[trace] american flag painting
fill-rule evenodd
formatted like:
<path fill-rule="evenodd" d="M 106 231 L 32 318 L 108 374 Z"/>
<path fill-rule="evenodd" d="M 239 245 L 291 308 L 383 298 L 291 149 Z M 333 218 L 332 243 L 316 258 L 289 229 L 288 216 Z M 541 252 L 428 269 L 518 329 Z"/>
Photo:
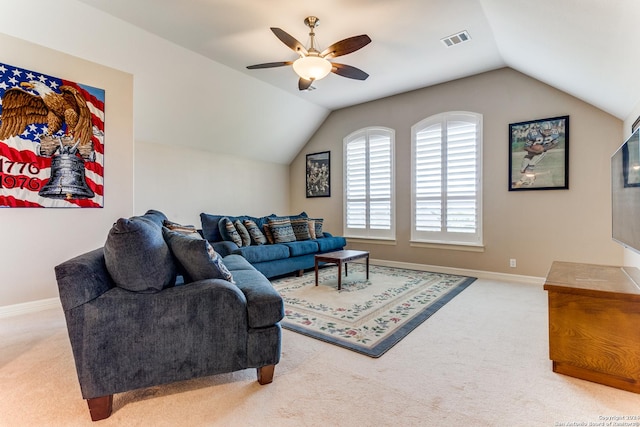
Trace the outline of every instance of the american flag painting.
<path fill-rule="evenodd" d="M 6 64 L 0 63 L 0 207 L 103 207 L 104 161 L 104 90 Z"/>

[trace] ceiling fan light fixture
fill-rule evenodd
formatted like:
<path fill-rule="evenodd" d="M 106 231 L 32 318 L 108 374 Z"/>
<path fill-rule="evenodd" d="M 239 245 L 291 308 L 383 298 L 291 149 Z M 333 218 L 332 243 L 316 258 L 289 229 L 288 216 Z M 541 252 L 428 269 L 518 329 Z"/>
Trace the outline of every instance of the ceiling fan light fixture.
<path fill-rule="evenodd" d="M 293 68 L 298 76 L 306 80 L 318 80 L 324 78 L 331 72 L 332 68 L 331 62 L 319 56 L 305 56 L 297 59 L 293 64 Z"/>

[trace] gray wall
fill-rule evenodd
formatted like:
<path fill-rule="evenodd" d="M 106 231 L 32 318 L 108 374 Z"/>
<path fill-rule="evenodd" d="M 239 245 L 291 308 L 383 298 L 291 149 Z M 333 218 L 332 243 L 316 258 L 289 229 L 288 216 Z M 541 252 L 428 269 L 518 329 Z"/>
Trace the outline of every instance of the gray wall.
<path fill-rule="evenodd" d="M 552 261 L 557 260 L 621 265 L 624 251 L 610 239 L 610 187 L 609 168 L 610 156 L 622 140 L 622 121 L 569 95 L 511 69 L 505 68 L 494 71 L 333 112 L 296 158 L 290 167 L 291 211 L 305 210 L 311 215 L 325 217 L 328 231 L 342 233 L 343 138 L 355 130 L 375 124 L 396 129 L 396 192 L 397 240 L 392 244 L 349 242 L 349 248 L 370 250 L 372 258 L 376 259 L 544 277 Z M 410 129 L 413 124 L 433 114 L 455 110 L 473 111 L 483 114 L 483 156 L 484 252 L 452 250 L 446 247 L 432 248 L 415 247 L 410 244 L 411 197 Z M 508 124 L 517 122 L 570 115 L 570 190 L 508 192 Z M 331 150 L 331 174 L 332 196 L 328 198 L 305 199 L 304 165 L 306 153 Z M 517 258 L 517 268 L 509 268 L 509 258 Z"/>

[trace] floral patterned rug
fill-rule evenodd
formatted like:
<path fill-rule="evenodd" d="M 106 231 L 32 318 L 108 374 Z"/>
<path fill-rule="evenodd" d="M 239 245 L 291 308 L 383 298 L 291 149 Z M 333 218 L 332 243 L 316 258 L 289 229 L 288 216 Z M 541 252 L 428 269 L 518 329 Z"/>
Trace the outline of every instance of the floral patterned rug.
<path fill-rule="evenodd" d="M 348 263 L 348 277 L 343 274 L 341 291 L 337 291 L 337 267 L 331 266 L 319 269 L 319 286 L 315 287 L 315 276 L 313 271 L 305 273 L 302 277 L 289 277 L 273 280 L 272 283 L 284 299 L 285 317 L 281 323 L 284 328 L 373 357 L 379 357 L 472 283 L 476 278 L 446 274 L 371 265 L 369 279 L 366 279 L 365 266 L 359 263 Z"/>

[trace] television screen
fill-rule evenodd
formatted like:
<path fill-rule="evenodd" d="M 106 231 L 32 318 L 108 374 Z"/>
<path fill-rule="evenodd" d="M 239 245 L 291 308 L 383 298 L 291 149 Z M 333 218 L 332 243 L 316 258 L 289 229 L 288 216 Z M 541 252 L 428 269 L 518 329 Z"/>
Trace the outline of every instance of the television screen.
<path fill-rule="evenodd" d="M 640 253 L 640 129 L 637 129 L 619 148 L 611 157 L 612 209 L 612 239 L 628 248 Z"/>

